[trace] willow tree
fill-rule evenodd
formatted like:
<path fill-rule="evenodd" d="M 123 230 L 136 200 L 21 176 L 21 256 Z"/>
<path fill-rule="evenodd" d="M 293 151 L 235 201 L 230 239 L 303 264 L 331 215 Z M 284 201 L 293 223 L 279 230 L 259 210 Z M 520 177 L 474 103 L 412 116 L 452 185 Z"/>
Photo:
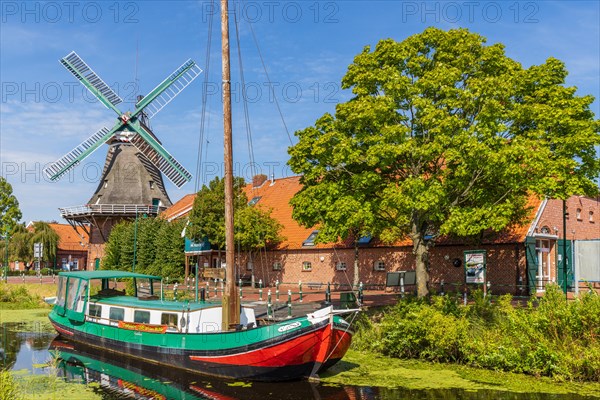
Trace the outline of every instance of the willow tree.
<path fill-rule="evenodd" d="M 430 28 L 399 43 L 390 39 L 380 41 L 373 51 L 368 45 L 353 61 L 342 81 L 342 88 L 353 90 L 354 98 L 337 106 L 335 115 L 325 114 L 312 126 L 297 132 L 299 143 L 289 149 L 291 170 L 301 174 L 304 187 L 293 200 L 295 218 L 306 226 L 320 225 L 341 236 L 365 223 L 369 231 L 389 243 L 405 237 L 411 238 L 416 259 L 418 296 L 428 295 L 428 236 L 448 235 L 471 236 L 487 231 L 498 231 L 524 220 L 528 193 L 565 199 L 572 194 L 596 194 L 598 189 L 594 181 L 600 168 L 593 146 L 600 143 L 599 124 L 590 110 L 592 96 L 576 96 L 576 88 L 564 86 L 567 72 L 563 63 L 553 58 L 540 65 L 524 68 L 516 61 L 506 56 L 502 44 L 487 45 L 484 37 L 464 29 L 444 31 L 436 28 Z M 339 217 L 351 214 L 352 207 L 358 212 L 355 218 Z"/>

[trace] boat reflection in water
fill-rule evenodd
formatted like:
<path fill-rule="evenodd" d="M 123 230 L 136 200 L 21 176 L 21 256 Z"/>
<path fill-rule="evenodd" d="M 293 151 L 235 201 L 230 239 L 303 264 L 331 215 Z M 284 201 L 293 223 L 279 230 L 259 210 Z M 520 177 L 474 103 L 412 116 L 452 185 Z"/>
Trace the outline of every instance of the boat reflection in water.
<path fill-rule="evenodd" d="M 258 399 L 262 400 L 273 399 L 320 399 L 341 400 L 354 398 L 353 394 L 340 387 L 324 386 L 305 381 L 274 384 L 255 382 L 250 383 L 231 380 L 220 379 L 188 373 L 174 368 L 166 368 L 139 360 L 112 354 L 93 347 L 87 346 L 60 338 L 55 338 L 48 349 L 57 353 L 59 375 L 70 381 L 80 382 L 86 384 L 96 382 L 105 394 L 104 398 L 123 399 L 175 399 L 179 400 L 198 399 L 213 399 L 217 400 L 234 399 Z"/>

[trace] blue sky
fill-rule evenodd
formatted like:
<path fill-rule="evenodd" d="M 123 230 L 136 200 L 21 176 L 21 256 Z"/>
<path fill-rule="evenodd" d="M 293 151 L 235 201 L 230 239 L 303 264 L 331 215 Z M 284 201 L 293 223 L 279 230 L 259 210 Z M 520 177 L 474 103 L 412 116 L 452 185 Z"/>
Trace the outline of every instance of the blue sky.
<path fill-rule="evenodd" d="M 60 220 L 59 207 L 86 204 L 96 188 L 108 146 L 103 146 L 72 173 L 57 182 L 49 182 L 41 173 L 44 164 L 56 160 L 103 126 L 112 126 L 115 114 L 97 102 L 57 61 L 74 49 L 128 104 L 120 105 L 121 111 L 132 108 L 131 100 L 134 94 L 147 92 L 190 57 L 205 69 L 209 20 L 213 12 L 208 1 L 88 2 L 55 1 L 45 2 L 1 1 L 0 30 L 0 161 L 3 175 L 12 185 L 23 212 L 23 220 Z M 433 25 L 446 29 L 465 27 L 486 37 L 489 43 L 502 42 L 508 55 L 526 66 L 543 63 L 549 56 L 565 61 L 570 74 L 566 83 L 578 87 L 578 94 L 600 97 L 600 1 L 470 1 L 460 2 L 381 1 L 245 1 L 238 4 L 240 37 L 249 106 L 255 160 L 258 165 L 257 171 L 281 177 L 292 175 L 286 165 L 289 139 L 270 91 L 250 29 L 252 25 L 288 131 L 295 143 L 293 132 L 311 125 L 324 113 L 333 111 L 336 103 L 346 101 L 351 96 L 340 88 L 340 81 L 348 66 L 365 45 L 374 45 L 384 37 L 400 41 Z M 200 77 L 152 119 L 152 127 L 164 146 L 191 172 L 196 176 L 204 75 Z M 175 201 L 221 172 L 222 163 L 219 18 L 215 18 L 208 87 L 216 94 L 209 97 L 201 175 L 179 189 L 167 182 L 170 198 Z M 249 155 L 242 107 L 238 64 L 235 56 L 232 62 L 235 160 L 238 174 L 250 178 Z M 600 102 L 596 99 L 592 108 L 598 118 Z"/>

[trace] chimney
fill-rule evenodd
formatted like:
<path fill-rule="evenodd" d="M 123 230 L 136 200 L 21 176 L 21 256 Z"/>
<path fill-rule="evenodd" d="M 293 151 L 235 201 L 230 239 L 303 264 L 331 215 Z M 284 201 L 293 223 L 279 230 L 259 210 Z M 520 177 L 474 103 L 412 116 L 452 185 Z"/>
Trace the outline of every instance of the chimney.
<path fill-rule="evenodd" d="M 267 180 L 267 176 L 263 174 L 258 174 L 260 175 L 255 175 L 252 180 L 252 182 L 253 188 L 257 188 L 263 185 L 266 180 Z"/>
<path fill-rule="evenodd" d="M 271 181 L 270 186 L 274 185 L 275 183 L 275 177 L 274 173 L 271 173 Z"/>

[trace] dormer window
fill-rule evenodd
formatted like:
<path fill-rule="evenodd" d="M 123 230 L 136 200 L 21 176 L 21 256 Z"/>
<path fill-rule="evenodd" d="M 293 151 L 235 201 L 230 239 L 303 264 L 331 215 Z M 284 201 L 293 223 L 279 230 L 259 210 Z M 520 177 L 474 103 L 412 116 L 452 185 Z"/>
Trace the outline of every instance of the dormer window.
<path fill-rule="evenodd" d="M 315 240 L 317 236 L 319 231 L 317 230 L 316 230 L 312 232 L 304 242 L 303 240 L 302 246 L 314 246 L 315 244 Z"/>
<path fill-rule="evenodd" d="M 366 235 L 361 237 L 358 239 L 358 244 L 361 245 L 366 245 L 370 243 L 372 239 L 372 236 L 370 235 Z"/>
<path fill-rule="evenodd" d="M 248 206 L 253 206 L 258 203 L 258 201 L 263 197 L 261 196 L 255 196 L 248 202 Z"/>

